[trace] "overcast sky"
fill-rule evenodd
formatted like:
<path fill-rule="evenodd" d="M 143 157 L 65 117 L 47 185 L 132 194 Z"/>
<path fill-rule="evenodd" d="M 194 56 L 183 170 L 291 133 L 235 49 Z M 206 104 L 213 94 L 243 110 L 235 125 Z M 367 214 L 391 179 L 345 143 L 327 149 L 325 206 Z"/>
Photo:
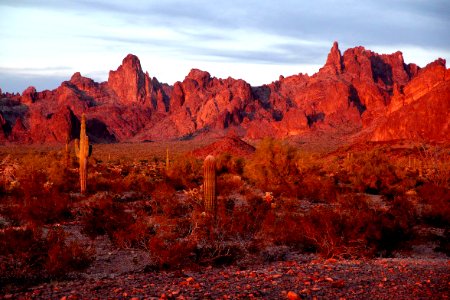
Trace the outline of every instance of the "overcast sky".
<path fill-rule="evenodd" d="M 359 0 L 263 1 L 243 0 L 211 1 L 152 0 L 148 1 L 96 0 L 0 0 L 0 87 L 3 91 L 21 92 L 28 86 L 33 85 L 39 90 L 56 88 L 64 80 L 68 80 L 75 71 L 99 81 L 106 81 L 109 70 L 117 68 L 128 52 L 139 56 L 143 70 L 161 81 L 172 84 L 176 81 L 182 81 L 192 67 L 209 71 L 212 76 L 241 78 L 253 85 L 273 82 L 281 75 L 286 76 L 299 73 L 313 74 L 323 65 L 333 42 L 339 41 L 341 52 L 348 48 L 360 45 L 379 53 L 390 53 L 402 50 L 406 63 L 413 62 L 423 66 L 439 57 L 450 59 L 450 0 L 388 0 L 366 1 Z"/>

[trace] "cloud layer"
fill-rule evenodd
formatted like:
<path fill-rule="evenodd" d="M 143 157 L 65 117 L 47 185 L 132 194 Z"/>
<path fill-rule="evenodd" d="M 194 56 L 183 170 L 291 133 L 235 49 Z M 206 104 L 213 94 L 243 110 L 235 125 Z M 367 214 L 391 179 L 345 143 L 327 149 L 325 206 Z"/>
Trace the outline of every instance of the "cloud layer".
<path fill-rule="evenodd" d="M 61 78 L 78 70 L 87 75 L 92 74 L 96 80 L 105 80 L 109 69 L 115 68 L 126 54 L 133 53 L 140 57 L 144 68 L 159 79 L 170 83 L 183 78 L 191 68 L 208 68 L 212 75 L 222 77 L 241 77 L 253 84 L 259 84 L 277 79 L 279 74 L 288 75 L 301 72 L 312 72 L 323 64 L 333 41 L 338 40 L 342 49 L 359 45 L 382 52 L 393 49 L 403 51 L 404 57 L 422 65 L 439 57 L 450 58 L 450 36 L 447 31 L 450 26 L 450 6 L 447 1 L 404 0 L 394 1 L 382 0 L 374 2 L 346 0 L 336 1 L 332 0 L 310 1 L 247 1 L 231 0 L 221 3 L 213 1 L 144 1 L 78 0 L 68 1 L 46 0 L 37 2 L 32 0 L 5 0 L 0 2 L 0 9 L 3 13 L 0 22 L 0 35 L 0 42 L 3 48 L 0 54 L 0 86 L 3 90 L 20 91 L 26 88 L 27 83 L 21 83 L 16 79 L 25 76 L 44 76 L 49 80 L 33 81 L 28 83 L 36 85 L 38 89 L 53 88 L 59 84 Z"/>

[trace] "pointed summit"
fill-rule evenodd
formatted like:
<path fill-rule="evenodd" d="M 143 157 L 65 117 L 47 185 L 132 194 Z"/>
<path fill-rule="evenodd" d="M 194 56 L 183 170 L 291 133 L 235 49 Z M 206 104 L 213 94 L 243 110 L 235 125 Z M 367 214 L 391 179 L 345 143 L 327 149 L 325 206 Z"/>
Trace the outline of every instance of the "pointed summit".
<path fill-rule="evenodd" d="M 135 55 L 131 54 L 129 54 L 123 59 L 121 67 L 127 68 L 128 69 L 132 69 L 136 71 L 137 72 L 142 72 L 143 74 L 139 58 Z"/>
<path fill-rule="evenodd" d="M 342 56 L 337 41 L 335 41 L 328 55 L 326 63 L 324 67 L 320 69 L 320 72 L 332 75 L 337 75 L 342 73 L 343 69 Z"/>
<path fill-rule="evenodd" d="M 30 86 L 22 92 L 22 96 L 21 101 L 23 103 L 29 104 L 34 103 L 37 99 L 38 95 L 35 87 L 34 86 Z"/>
<path fill-rule="evenodd" d="M 146 76 L 142 70 L 140 62 L 138 57 L 132 54 L 128 54 L 123 60 L 121 64 L 116 71 L 109 71 L 108 85 L 114 90 L 121 102 L 126 103 L 130 103 L 139 102 L 144 103 L 147 95 L 146 86 Z"/>

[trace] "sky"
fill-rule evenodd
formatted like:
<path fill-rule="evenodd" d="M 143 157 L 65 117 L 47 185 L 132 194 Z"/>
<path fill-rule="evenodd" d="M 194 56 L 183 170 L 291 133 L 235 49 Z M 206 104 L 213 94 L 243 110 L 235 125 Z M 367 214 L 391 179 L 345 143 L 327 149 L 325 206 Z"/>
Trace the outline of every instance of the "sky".
<path fill-rule="evenodd" d="M 351 0 L 316 0 L 312 1 L 294 0 L 259 1 L 249 0 L 230 0 L 224 1 L 202 0 L 150 0 L 146 1 L 96 0 L 0 0 L 0 88 L 5 92 L 22 92 L 27 86 L 35 86 L 37 90 L 54 89 L 64 80 L 69 80 L 73 73 L 78 72 L 99 82 L 106 81 L 110 70 L 115 70 L 127 54 L 132 53 L 139 57 L 143 69 L 161 82 L 172 84 L 177 81 L 182 81 L 192 68 L 206 70 L 213 76 L 220 78 L 241 78 L 253 85 L 259 85 L 277 80 L 280 75 L 287 76 L 300 73 L 314 74 L 324 63 L 334 40 L 339 42 L 341 53 L 349 48 L 361 45 L 378 53 L 392 53 L 398 50 L 402 51 L 406 63 L 414 62 L 422 67 L 438 58 L 450 59 L 450 0 L 381 0 L 373 1 Z"/>

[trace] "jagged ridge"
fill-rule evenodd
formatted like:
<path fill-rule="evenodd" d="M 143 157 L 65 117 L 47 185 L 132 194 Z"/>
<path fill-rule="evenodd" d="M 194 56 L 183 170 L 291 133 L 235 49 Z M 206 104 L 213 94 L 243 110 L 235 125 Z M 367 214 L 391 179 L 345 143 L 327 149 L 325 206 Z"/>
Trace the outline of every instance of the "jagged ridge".
<path fill-rule="evenodd" d="M 405 64 L 401 52 L 380 55 L 362 47 L 349 48 L 342 55 L 336 41 L 332 47 L 324 67 L 312 76 L 300 74 L 287 77 L 259 87 L 252 87 L 244 81 L 231 78 L 219 79 L 204 71 L 193 69 L 182 82 L 177 82 L 172 86 L 160 82 L 143 71 L 139 59 L 131 54 L 126 56 L 116 71 L 110 71 L 107 82 L 98 83 L 77 73 L 55 90 L 38 92 L 31 86 L 20 95 L 1 92 L 0 113 L 0 143 L 60 143 L 65 141 L 67 136 L 76 137 L 80 117 L 83 112 L 87 115 L 87 129 L 93 142 L 112 142 L 157 140 L 192 137 L 196 135 L 221 132 L 233 127 L 246 138 L 301 136 L 319 130 L 340 133 L 363 134 L 364 138 L 379 141 L 398 139 L 449 140 L 449 126 L 450 72 L 445 65 L 445 60 L 439 59 L 422 69 L 414 64 Z"/>

